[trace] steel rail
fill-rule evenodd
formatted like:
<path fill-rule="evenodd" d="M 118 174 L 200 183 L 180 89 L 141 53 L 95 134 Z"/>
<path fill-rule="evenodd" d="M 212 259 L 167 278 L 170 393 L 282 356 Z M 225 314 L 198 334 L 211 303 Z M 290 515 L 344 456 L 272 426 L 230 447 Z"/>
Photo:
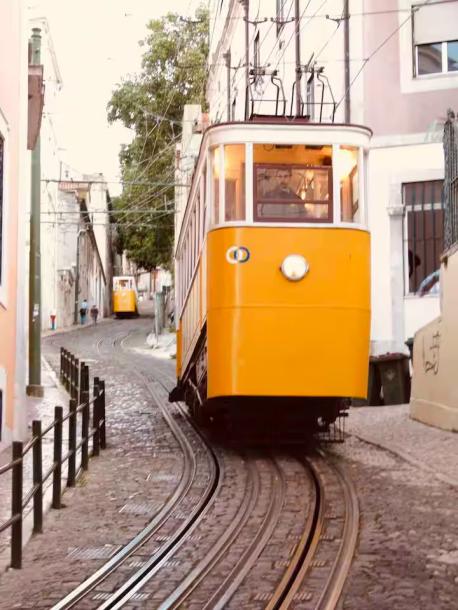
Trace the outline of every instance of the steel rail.
<path fill-rule="evenodd" d="M 328 577 L 319 597 L 313 607 L 317 610 L 336 610 L 351 564 L 357 542 L 359 522 L 359 510 L 356 492 L 353 484 L 342 467 L 330 461 L 329 457 L 324 452 L 319 452 L 318 457 L 306 458 L 305 462 L 309 468 L 315 484 L 316 492 L 316 500 L 312 518 L 307 520 L 303 535 L 289 566 L 265 610 L 285 610 L 294 604 L 294 600 L 301 586 L 306 582 L 311 565 L 320 544 L 320 537 L 325 528 L 326 498 L 326 485 L 317 460 L 325 461 L 327 466 L 334 471 L 341 487 L 345 509 L 345 517 L 341 541 Z"/>
<path fill-rule="evenodd" d="M 164 418 L 169 426 L 185 457 L 185 466 L 179 483 L 173 494 L 159 512 L 144 529 L 139 532 L 136 536 L 107 562 L 64 598 L 52 607 L 52 610 L 65 610 L 75 607 L 84 598 L 106 579 L 139 548 L 149 540 L 167 521 L 186 496 L 193 483 L 197 470 L 195 457 L 190 442 L 168 411 L 159 400 L 158 405 Z M 213 472 L 213 481 L 211 478 L 204 494 L 213 493 L 212 489 L 219 478 L 219 466 L 215 455 L 211 453 L 214 467 Z M 159 562 L 159 556 L 164 554 L 173 543 L 175 539 L 171 539 L 154 554 Z M 102 354 L 101 349 L 104 339 L 97 341 L 97 351 Z M 114 346 L 122 335 L 118 335 L 113 341 Z M 138 376 L 145 381 L 135 370 L 134 372 Z M 146 389 L 151 393 L 150 386 Z"/>

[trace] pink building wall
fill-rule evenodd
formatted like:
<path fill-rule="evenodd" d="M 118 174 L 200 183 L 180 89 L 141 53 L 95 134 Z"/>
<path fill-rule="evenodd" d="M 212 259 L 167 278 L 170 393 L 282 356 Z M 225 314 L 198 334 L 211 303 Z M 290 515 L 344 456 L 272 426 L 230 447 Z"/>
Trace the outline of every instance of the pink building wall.
<path fill-rule="evenodd" d="M 27 106 L 27 96 L 24 97 L 24 81 L 27 77 L 27 58 L 21 19 L 21 0 L 12 0 L 7 2 L 0 2 L 0 130 L 5 141 L 4 153 L 3 202 L 3 270 L 0 291 L 0 385 L 3 392 L 3 419 L 2 442 L 10 440 L 15 430 L 15 409 L 17 390 L 15 386 L 16 378 L 18 262 L 18 222 L 24 223 L 23 200 L 24 162 L 26 158 L 26 147 L 24 123 L 24 110 Z M 20 290 L 26 290 L 26 286 L 21 286 Z"/>
<path fill-rule="evenodd" d="M 435 76 L 430 80 L 431 86 L 437 90 L 425 91 L 402 92 L 401 64 L 412 80 L 412 46 L 401 45 L 401 40 L 408 38 L 411 43 L 411 27 L 408 21 L 372 58 L 367 64 L 364 70 L 364 124 L 370 127 L 376 135 L 384 135 L 418 133 L 426 132 L 433 122 L 445 116 L 447 108 L 451 107 L 456 109 L 458 96 L 458 73 L 450 77 L 456 81 L 453 88 L 436 88 L 445 77 Z M 400 26 L 400 22 L 408 17 L 408 12 L 397 12 L 402 4 L 399 0 L 364 0 L 364 12 L 393 11 L 393 12 L 364 16 L 364 57 L 366 58 L 392 33 Z"/>

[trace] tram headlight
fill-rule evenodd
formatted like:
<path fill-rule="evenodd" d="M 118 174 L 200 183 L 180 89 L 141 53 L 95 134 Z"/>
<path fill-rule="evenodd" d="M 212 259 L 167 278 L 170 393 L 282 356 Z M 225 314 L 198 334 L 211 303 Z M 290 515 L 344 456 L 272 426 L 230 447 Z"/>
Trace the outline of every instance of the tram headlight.
<path fill-rule="evenodd" d="M 309 270 L 309 264 L 303 256 L 295 254 L 291 254 L 286 257 L 283 261 L 281 265 L 281 270 L 283 274 L 288 280 L 293 281 L 299 281 L 306 275 Z"/>

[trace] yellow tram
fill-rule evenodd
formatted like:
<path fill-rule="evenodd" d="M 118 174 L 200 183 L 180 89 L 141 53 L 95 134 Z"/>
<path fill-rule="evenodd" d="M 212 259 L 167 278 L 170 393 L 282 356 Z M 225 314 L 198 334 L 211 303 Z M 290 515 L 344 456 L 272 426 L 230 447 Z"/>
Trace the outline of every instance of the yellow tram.
<path fill-rule="evenodd" d="M 365 194 L 365 153 L 372 133 L 365 126 L 312 124 L 303 120 L 287 121 L 275 118 L 271 121 L 217 124 L 205 131 L 185 211 L 176 235 L 177 385 L 169 400 L 185 400 L 195 414 L 209 414 L 231 409 L 262 410 L 268 404 L 282 410 L 289 404 L 300 410 L 308 420 L 326 426 L 348 407 L 348 399 L 366 397 L 370 330 L 370 237 L 367 227 L 367 204 Z"/>
<path fill-rule="evenodd" d="M 125 317 L 138 315 L 138 300 L 135 279 L 133 276 L 115 276 L 113 279 L 113 313 L 118 317 Z"/>

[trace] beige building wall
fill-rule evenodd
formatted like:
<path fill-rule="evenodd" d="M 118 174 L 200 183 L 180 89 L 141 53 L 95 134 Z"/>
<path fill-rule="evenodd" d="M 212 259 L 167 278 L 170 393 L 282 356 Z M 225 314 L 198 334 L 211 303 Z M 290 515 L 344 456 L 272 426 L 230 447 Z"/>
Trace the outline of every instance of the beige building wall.
<path fill-rule="evenodd" d="M 24 281 L 23 266 L 23 233 L 20 228 L 24 223 L 24 186 L 27 182 L 26 170 L 31 170 L 28 164 L 26 123 L 27 111 L 27 41 L 23 34 L 21 0 L 13 0 L 9 2 L 0 2 L 0 135 L 3 141 L 2 222 L 2 247 L 0 287 L 0 389 L 2 393 L 2 414 L 0 446 L 11 441 L 14 436 L 19 436 L 23 433 L 22 402 L 24 391 L 23 383 L 17 383 L 18 379 L 23 379 L 23 371 L 16 361 L 18 348 L 24 355 L 23 334 L 18 326 L 18 290 L 23 292 L 27 288 L 19 283 Z M 21 368 L 25 368 L 24 361 Z"/>
<path fill-rule="evenodd" d="M 458 249 L 443 262 L 441 269 L 441 286 L 442 294 L 441 315 L 416 333 L 414 343 L 414 367 L 410 409 L 412 418 L 444 429 L 458 432 L 458 384 L 456 379 L 458 367 Z"/>

